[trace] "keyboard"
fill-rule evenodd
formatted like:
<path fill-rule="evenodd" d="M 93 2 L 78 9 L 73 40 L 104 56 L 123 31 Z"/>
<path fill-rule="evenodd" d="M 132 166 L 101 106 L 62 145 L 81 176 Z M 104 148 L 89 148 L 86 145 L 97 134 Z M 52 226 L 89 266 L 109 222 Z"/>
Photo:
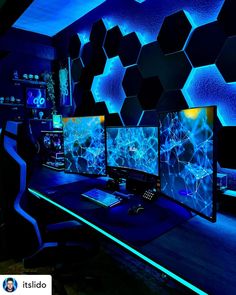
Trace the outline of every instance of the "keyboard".
<path fill-rule="evenodd" d="M 122 200 L 118 197 L 110 193 L 108 193 L 102 190 L 95 188 L 81 194 L 82 196 L 99 204 L 105 207 L 111 207 L 116 205 L 120 203 L 121 201 Z"/>

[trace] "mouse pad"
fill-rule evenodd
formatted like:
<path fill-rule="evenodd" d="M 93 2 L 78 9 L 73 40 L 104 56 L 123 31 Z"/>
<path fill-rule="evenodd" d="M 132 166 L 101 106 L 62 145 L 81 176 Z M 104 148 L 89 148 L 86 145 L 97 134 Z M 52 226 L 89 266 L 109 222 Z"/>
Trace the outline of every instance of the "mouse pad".
<path fill-rule="evenodd" d="M 66 204 L 67 209 L 79 214 L 98 226 L 124 241 L 125 241 L 134 245 L 142 245 L 160 236 L 191 217 L 192 216 L 190 212 L 181 206 L 172 201 L 162 197 L 154 202 L 144 202 L 144 209 L 141 213 L 132 215 L 128 213 L 130 208 L 139 204 L 139 200 L 131 200 L 121 203 L 114 207 L 109 208 L 105 208 L 80 196 L 82 193 L 94 187 L 101 188 L 105 185 L 94 179 L 94 180 L 81 181 L 51 188 L 50 190 L 44 191 L 44 194 L 61 204 Z"/>

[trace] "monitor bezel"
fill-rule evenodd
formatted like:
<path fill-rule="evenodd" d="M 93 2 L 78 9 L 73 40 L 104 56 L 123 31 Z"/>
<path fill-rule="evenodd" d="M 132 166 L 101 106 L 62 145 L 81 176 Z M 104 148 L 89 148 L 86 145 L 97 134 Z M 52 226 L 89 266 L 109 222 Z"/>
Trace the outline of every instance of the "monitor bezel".
<path fill-rule="evenodd" d="M 110 169 L 114 169 L 114 170 L 118 169 L 121 170 L 125 170 L 129 172 L 137 172 L 144 175 L 151 177 L 156 177 L 154 178 L 158 179 L 160 174 L 159 163 L 159 128 L 158 126 L 148 125 L 130 125 L 128 126 L 107 126 L 106 129 L 106 140 L 107 140 L 107 129 L 115 129 L 134 128 L 156 128 L 157 130 L 157 135 L 158 143 L 157 150 L 157 154 L 158 160 L 157 158 L 158 164 L 158 174 L 154 174 L 146 172 L 147 171 L 132 168 L 124 166 L 112 166 L 108 165 L 107 168 L 108 173 Z M 107 141 L 106 141 L 107 151 L 107 156 L 108 154 L 108 148 Z"/>
<path fill-rule="evenodd" d="M 104 127 L 105 145 L 105 173 L 103 174 L 89 173 L 81 172 L 75 172 L 67 171 L 64 165 L 64 173 L 73 174 L 81 175 L 85 176 L 98 177 L 107 176 L 107 153 L 106 136 L 106 116 L 104 115 L 91 115 L 87 116 L 80 116 L 66 117 L 62 117 L 63 125 L 63 146 L 65 146 L 64 144 L 65 140 L 64 135 L 64 119 L 71 119 L 86 118 L 103 117 L 104 119 Z M 64 157 L 65 159 L 65 154 Z"/>
<path fill-rule="evenodd" d="M 217 190 L 217 166 L 216 145 L 216 126 L 217 110 L 217 106 L 215 105 L 212 105 L 208 106 L 201 106 L 188 108 L 180 110 L 174 110 L 165 112 L 161 112 L 157 113 L 158 117 L 159 142 L 158 146 L 159 150 L 159 154 L 158 158 L 159 162 L 159 168 L 161 171 L 160 166 L 160 146 L 161 148 L 160 139 L 160 116 L 162 116 L 166 114 L 178 112 L 177 113 L 187 110 L 195 109 L 200 108 L 212 108 L 213 110 L 213 162 L 213 175 L 212 180 L 213 178 L 212 191 L 212 206 L 212 215 L 211 217 L 204 214 L 177 200 L 169 196 L 162 192 L 161 176 L 159 173 L 160 183 L 160 191 L 163 196 L 170 200 L 171 200 L 185 208 L 196 214 L 213 223 L 216 222 L 217 208 L 216 204 L 217 200 L 216 194 Z"/>

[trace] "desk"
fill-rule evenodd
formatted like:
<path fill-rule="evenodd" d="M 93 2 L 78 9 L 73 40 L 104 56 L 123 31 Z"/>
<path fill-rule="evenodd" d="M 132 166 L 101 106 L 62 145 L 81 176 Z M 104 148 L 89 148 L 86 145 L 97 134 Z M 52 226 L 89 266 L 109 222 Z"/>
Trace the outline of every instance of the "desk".
<path fill-rule="evenodd" d="M 68 182 L 79 181 L 83 190 L 85 191 L 95 185 L 102 185 L 102 181 L 92 178 L 81 176 L 66 174 L 42 169 L 41 174 L 37 174 L 37 182 L 32 181 L 30 185 L 30 189 L 32 193 L 48 202 L 65 211 L 94 229 L 128 251 L 160 270 L 198 294 L 236 294 L 236 236 L 235 232 L 236 226 L 236 217 L 232 217 L 218 213 L 217 222 L 213 224 L 199 216 L 195 216 L 187 221 L 182 223 L 156 238 L 140 243 L 121 240 L 122 233 L 111 233 L 111 229 L 102 218 L 102 214 L 97 213 L 93 216 L 94 212 L 99 212 L 97 205 L 86 200 L 82 201 L 79 190 L 77 195 L 71 195 L 68 191 L 68 195 L 61 194 L 59 190 L 56 194 L 52 193 L 50 198 L 50 187 Z M 38 181 L 41 176 L 41 182 Z"/>

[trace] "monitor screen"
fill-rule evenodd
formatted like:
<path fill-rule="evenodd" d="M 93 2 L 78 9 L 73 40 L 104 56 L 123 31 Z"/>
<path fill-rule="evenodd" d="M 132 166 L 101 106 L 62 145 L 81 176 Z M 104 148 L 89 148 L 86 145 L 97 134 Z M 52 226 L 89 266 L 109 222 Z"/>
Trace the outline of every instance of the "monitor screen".
<path fill-rule="evenodd" d="M 54 129 L 61 129 L 63 128 L 62 115 L 53 114 L 52 116 L 53 128 Z"/>
<path fill-rule="evenodd" d="M 65 172 L 78 173 L 83 174 L 102 175 L 106 175 L 106 152 L 105 129 L 104 125 L 105 117 L 103 116 L 93 116 L 89 117 L 81 117 L 63 118 L 63 123 L 64 143 L 65 165 Z"/>
<path fill-rule="evenodd" d="M 202 107 L 183 110 L 178 112 L 165 113 L 160 115 L 160 173 L 161 191 L 162 193 L 189 208 L 193 211 L 210 220 L 215 221 L 216 214 L 215 205 L 215 191 L 216 169 L 216 163 L 214 155 L 214 119 L 216 111 L 215 107 Z"/>
<path fill-rule="evenodd" d="M 139 127 L 107 127 L 107 165 L 111 167 L 120 167 L 132 169 L 141 171 L 149 174 L 158 175 L 158 127 Z"/>
<path fill-rule="evenodd" d="M 44 88 L 26 88 L 26 107 L 29 108 L 47 108 L 46 97 L 46 89 Z"/>
<path fill-rule="evenodd" d="M 43 148 L 49 152 L 63 152 L 63 136 L 62 132 L 51 131 L 47 132 L 48 131 L 43 131 L 41 132 L 42 136 L 42 140 Z"/>

